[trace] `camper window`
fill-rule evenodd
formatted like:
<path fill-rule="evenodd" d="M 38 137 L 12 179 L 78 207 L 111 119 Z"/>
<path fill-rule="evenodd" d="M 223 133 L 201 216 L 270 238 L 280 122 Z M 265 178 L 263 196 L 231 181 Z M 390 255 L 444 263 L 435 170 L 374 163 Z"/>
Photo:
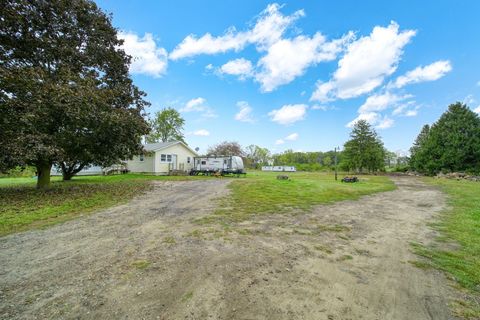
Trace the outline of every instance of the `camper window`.
<path fill-rule="evenodd" d="M 202 165 L 206 165 L 206 161 L 202 160 L 201 163 Z"/>

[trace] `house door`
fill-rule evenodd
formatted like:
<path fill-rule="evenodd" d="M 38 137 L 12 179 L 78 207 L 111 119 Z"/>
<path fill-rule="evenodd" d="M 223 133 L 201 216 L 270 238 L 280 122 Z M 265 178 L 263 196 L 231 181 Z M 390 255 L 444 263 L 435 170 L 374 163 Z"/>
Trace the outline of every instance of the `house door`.
<path fill-rule="evenodd" d="M 172 155 L 172 170 L 177 170 L 177 155 L 173 154 Z"/>

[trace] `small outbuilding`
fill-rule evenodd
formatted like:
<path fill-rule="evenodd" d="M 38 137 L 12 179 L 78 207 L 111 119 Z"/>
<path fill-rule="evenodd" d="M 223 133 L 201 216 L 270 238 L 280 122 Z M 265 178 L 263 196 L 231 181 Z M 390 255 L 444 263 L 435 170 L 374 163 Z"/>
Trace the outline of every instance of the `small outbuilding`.
<path fill-rule="evenodd" d="M 182 141 L 172 141 L 170 142 L 164 142 L 145 144 L 144 147 L 146 153 L 141 155 L 135 156 L 130 160 L 126 160 L 126 167 L 130 172 L 139 173 L 168 174 L 172 171 L 182 171 L 189 172 L 193 167 L 194 156 L 195 158 L 199 155 Z"/>

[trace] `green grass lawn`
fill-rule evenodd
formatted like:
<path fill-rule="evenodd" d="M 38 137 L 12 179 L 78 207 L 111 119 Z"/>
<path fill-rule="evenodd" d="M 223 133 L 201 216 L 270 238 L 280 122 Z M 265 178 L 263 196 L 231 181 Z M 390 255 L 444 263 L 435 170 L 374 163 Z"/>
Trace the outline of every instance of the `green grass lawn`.
<path fill-rule="evenodd" d="M 477 305 L 473 304 L 465 310 L 463 315 L 471 318 L 480 319 L 480 306 L 478 303 L 480 299 L 480 182 L 449 180 L 451 179 L 440 179 L 426 178 L 427 183 L 439 186 L 448 196 L 449 209 L 443 213 L 439 222 L 434 224 L 434 227 L 438 229 L 442 236 L 437 240 L 440 242 L 429 247 L 418 245 L 414 245 L 415 251 L 420 255 L 428 258 L 431 265 L 448 273 L 463 287 L 469 290 L 477 299 Z M 452 242 L 460 246 L 453 246 L 448 250 L 449 246 L 442 244 Z"/>
<path fill-rule="evenodd" d="M 72 181 L 63 182 L 60 177 L 52 177 L 51 189 L 43 191 L 35 189 L 36 179 L 32 178 L 0 178 L 0 236 L 29 229 L 38 228 L 65 221 L 81 214 L 89 213 L 99 209 L 106 208 L 121 203 L 125 203 L 136 195 L 150 188 L 149 180 L 174 180 L 199 179 L 203 177 L 163 176 L 156 176 L 137 174 L 127 174 L 125 175 L 99 176 L 82 176 L 74 177 Z"/>
<path fill-rule="evenodd" d="M 220 207 L 214 214 L 200 220 L 201 224 L 215 221 L 232 222 L 239 222 L 247 219 L 252 215 L 272 213 L 284 213 L 290 211 L 305 211 L 311 209 L 314 205 L 344 200 L 355 199 L 361 196 L 377 192 L 393 190 L 395 186 L 389 178 L 384 176 L 360 176 L 361 181 L 357 183 L 342 183 L 334 180 L 333 173 L 297 172 L 288 174 L 290 180 L 276 180 L 278 173 L 257 171 L 248 174 L 246 179 L 239 179 L 228 185 L 232 192 L 227 198 L 221 200 Z"/>

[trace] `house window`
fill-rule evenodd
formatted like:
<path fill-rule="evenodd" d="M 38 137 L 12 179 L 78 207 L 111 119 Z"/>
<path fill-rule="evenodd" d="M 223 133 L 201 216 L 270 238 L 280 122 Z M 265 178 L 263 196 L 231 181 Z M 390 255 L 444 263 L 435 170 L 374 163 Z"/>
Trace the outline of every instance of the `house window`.
<path fill-rule="evenodd" d="M 139 161 L 144 161 L 144 156 L 142 153 L 139 157 Z"/>
<path fill-rule="evenodd" d="M 161 158 L 160 161 L 166 163 L 171 163 L 172 161 L 172 155 L 170 154 L 161 154 Z"/>
<path fill-rule="evenodd" d="M 190 164 L 191 162 L 191 158 L 189 157 L 187 157 L 187 163 Z"/>
<path fill-rule="evenodd" d="M 206 161 L 202 160 L 201 163 L 202 165 L 206 165 Z"/>

